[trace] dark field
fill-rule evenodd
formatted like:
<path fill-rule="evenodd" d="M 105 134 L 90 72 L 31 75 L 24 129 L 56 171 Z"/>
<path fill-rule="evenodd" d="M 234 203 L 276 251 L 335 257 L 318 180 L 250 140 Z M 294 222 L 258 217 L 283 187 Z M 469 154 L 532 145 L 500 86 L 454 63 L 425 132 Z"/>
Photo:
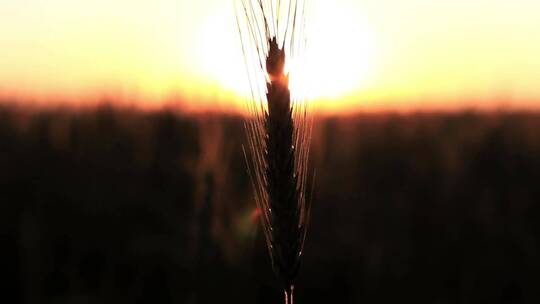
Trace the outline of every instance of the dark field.
<path fill-rule="evenodd" d="M 241 146 L 245 142 L 242 121 L 237 117 L 221 115 L 178 116 L 170 112 L 145 113 L 103 107 L 92 111 L 74 112 L 60 110 L 32 113 L 4 106 L 0 111 L 0 211 L 3 290 L 2 303 L 283 303 L 282 295 L 276 283 L 258 226 Z M 460 113 L 456 114 L 367 114 L 350 117 L 319 119 L 315 124 L 312 160 L 317 173 L 313 212 L 300 277 L 297 283 L 297 303 L 540 303 L 540 114 L 514 113 L 484 114 Z"/>

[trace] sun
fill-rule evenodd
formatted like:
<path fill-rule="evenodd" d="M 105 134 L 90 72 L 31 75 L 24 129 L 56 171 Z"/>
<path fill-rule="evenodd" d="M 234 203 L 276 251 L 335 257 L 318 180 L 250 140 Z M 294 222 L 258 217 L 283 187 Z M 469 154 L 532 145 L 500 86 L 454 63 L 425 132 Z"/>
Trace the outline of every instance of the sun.
<path fill-rule="evenodd" d="M 375 58 L 375 43 L 373 35 L 367 26 L 362 22 L 363 18 L 357 15 L 358 11 L 341 2 L 319 1 L 313 1 L 308 20 L 307 48 L 302 52 L 302 58 L 296 58 L 287 63 L 291 76 L 291 92 L 308 99 L 336 99 L 353 93 L 362 89 L 372 75 Z M 200 70 L 207 83 L 200 89 L 207 90 L 209 82 L 213 86 L 217 85 L 223 90 L 245 97 L 249 97 L 250 89 L 245 67 L 241 46 L 236 27 L 234 9 L 221 7 L 214 13 L 210 13 L 201 25 L 197 36 L 198 44 L 195 56 L 196 62 L 192 63 L 199 66 L 194 68 Z"/>

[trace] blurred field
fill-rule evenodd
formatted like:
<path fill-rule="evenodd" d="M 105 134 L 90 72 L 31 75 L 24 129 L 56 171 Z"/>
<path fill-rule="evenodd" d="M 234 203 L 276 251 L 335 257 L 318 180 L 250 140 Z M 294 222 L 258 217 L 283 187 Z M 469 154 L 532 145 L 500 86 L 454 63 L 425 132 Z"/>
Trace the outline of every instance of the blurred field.
<path fill-rule="evenodd" d="M 281 303 L 282 296 L 274 279 L 258 226 L 241 148 L 244 141 L 243 124 L 239 117 L 213 114 L 182 116 L 166 111 L 145 113 L 106 106 L 82 112 L 58 110 L 36 112 L 6 106 L 0 107 L 0 210 L 4 295 L 14 303 Z M 366 114 L 347 117 L 320 118 L 315 122 L 312 157 L 317 177 L 311 226 L 297 290 L 297 303 L 538 303 L 540 274 L 540 113 L 500 113 L 484 114 L 465 112 L 453 114 Z"/>

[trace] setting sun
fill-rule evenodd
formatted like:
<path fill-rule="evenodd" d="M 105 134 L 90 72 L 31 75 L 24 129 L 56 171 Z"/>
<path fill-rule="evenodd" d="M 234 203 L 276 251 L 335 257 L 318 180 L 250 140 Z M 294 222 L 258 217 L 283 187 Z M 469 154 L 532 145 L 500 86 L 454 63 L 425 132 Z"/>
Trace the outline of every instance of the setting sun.
<path fill-rule="evenodd" d="M 308 48 L 303 52 L 302 65 L 297 67 L 292 63 L 291 71 L 294 81 L 291 85 L 291 90 L 300 90 L 306 94 L 308 98 L 338 98 L 362 88 L 367 82 L 372 71 L 371 67 L 376 64 L 374 36 L 363 22 L 361 16 L 355 15 L 355 11 L 348 6 L 321 1 L 312 7 L 309 21 Z M 215 82 L 227 90 L 243 96 L 248 94 L 247 78 L 241 53 L 241 47 L 237 32 L 233 31 L 227 26 L 234 17 L 234 11 L 230 9 L 208 16 L 203 22 L 198 37 L 197 63 L 201 64 L 201 70 Z"/>

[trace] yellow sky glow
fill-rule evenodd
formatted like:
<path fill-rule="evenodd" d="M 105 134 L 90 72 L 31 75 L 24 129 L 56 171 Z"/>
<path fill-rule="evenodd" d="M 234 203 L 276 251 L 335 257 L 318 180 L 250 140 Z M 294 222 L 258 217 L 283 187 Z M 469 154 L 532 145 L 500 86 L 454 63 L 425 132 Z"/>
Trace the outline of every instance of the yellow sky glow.
<path fill-rule="evenodd" d="M 520 106 L 540 108 L 534 101 L 540 100 L 540 25 L 538 17 L 540 2 L 535 0 L 457 0 L 451 1 L 399 0 L 312 0 L 314 5 L 311 17 L 308 56 L 309 67 L 304 74 L 311 96 L 318 101 L 321 108 L 333 111 L 352 108 L 369 109 L 436 109 L 440 108 Z M 248 91 L 248 84 L 236 30 L 232 0 L 157 0 L 151 1 L 103 0 L 81 1 L 57 0 L 1 0 L 0 5 L 0 94 L 47 100 L 60 97 L 71 101 L 106 95 L 143 100 L 148 104 L 161 103 L 180 95 L 193 107 L 214 108 L 240 104 Z"/>

